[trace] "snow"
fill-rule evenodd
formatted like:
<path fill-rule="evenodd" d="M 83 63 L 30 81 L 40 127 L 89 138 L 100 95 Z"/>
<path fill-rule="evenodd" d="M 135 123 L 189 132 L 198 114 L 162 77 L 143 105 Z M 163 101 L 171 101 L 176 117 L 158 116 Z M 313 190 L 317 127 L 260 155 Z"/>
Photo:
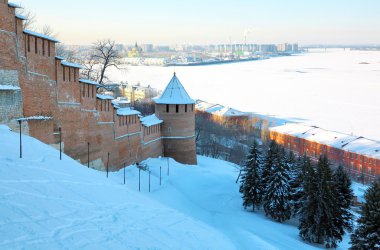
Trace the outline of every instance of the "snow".
<path fill-rule="evenodd" d="M 354 182 L 353 181 L 351 186 L 353 190 L 354 196 L 356 196 L 359 202 L 363 203 L 365 202 L 364 195 L 369 186 L 365 185 L 364 185 L 360 183 Z"/>
<path fill-rule="evenodd" d="M 63 60 L 62 59 L 61 64 L 64 66 L 70 67 L 77 68 L 81 69 L 82 67 L 82 65 L 76 63 L 68 62 Z"/>
<path fill-rule="evenodd" d="M 53 117 L 45 116 L 29 116 L 31 117 L 27 117 L 16 119 L 21 121 L 36 120 L 51 120 L 52 118 Z"/>
<path fill-rule="evenodd" d="M 21 90 L 20 87 L 12 85 L 1 85 L 0 83 L 0 90 Z"/>
<path fill-rule="evenodd" d="M 295 56 L 290 56 L 240 63 L 203 66 L 183 67 L 128 66 L 128 72 L 120 72 L 114 69 L 110 70 L 109 75 L 113 80 L 135 82 L 145 82 L 156 88 L 164 89 L 167 82 L 167 77 L 175 70 L 180 77 L 183 84 L 191 97 L 213 103 L 217 103 L 246 112 L 253 112 L 290 121 L 302 122 L 324 128 L 328 130 L 357 135 L 376 140 L 380 140 L 380 100 L 379 96 L 380 90 L 380 51 L 353 51 L 336 49 L 326 50 L 312 50 L 308 53 Z M 368 62 L 368 64 L 359 64 L 362 62 Z"/>
<path fill-rule="evenodd" d="M 20 14 L 15 14 L 15 17 L 22 20 L 28 20 L 28 18 Z"/>
<path fill-rule="evenodd" d="M 199 156 L 197 166 L 182 165 L 171 159 L 163 158 L 149 159 L 144 162 L 151 172 L 151 192 L 148 191 L 148 171 L 141 171 L 141 192 L 138 192 L 138 170 L 134 165 L 126 168 L 126 185 L 123 185 L 123 171 L 111 172 L 107 180 L 105 173 L 89 169 L 65 155 L 60 162 L 58 151 L 30 137 L 23 135 L 23 159 L 19 158 L 18 134 L 9 131 L 8 127 L 0 124 L 0 248 L 7 249 L 173 249 L 321 249 L 315 246 L 302 242 L 298 236 L 298 230 L 292 222 L 280 224 L 265 217 L 262 212 L 254 213 L 243 210 L 241 196 L 235 183 L 239 170 L 235 164 Z M 347 249 L 349 238 L 345 235 L 344 242 L 340 244 L 340 249 Z M 162 167 L 162 185 L 159 184 L 160 166 Z"/>
<path fill-rule="evenodd" d="M 54 38 L 40 33 L 33 31 L 25 29 L 23 32 L 26 34 L 30 35 L 44 39 L 49 40 L 56 43 L 60 43 L 60 41 Z"/>
<path fill-rule="evenodd" d="M 147 127 L 153 126 L 154 125 L 161 124 L 163 121 L 158 118 L 155 114 L 153 114 L 148 116 L 147 116 L 140 119 L 142 124 Z"/>
<path fill-rule="evenodd" d="M 155 102 L 159 104 L 194 104 L 195 102 L 194 100 L 190 98 L 190 97 L 181 83 L 177 77 L 175 73 L 174 74 L 161 96 L 158 98 L 154 99 Z"/>
<path fill-rule="evenodd" d="M 96 97 L 103 100 L 112 100 L 115 98 L 113 96 L 102 94 L 96 94 Z"/>
<path fill-rule="evenodd" d="M 80 82 L 92 85 L 101 86 L 96 82 L 91 80 L 85 79 L 79 79 L 79 83 Z"/>
<path fill-rule="evenodd" d="M 126 108 L 118 108 L 117 111 L 117 115 L 121 116 L 136 115 L 140 115 L 141 113 L 139 111 L 132 109 L 128 107 Z"/>
<path fill-rule="evenodd" d="M 270 128 L 271 131 L 275 131 L 284 134 L 291 135 L 297 137 L 327 145 L 335 148 L 342 149 L 346 151 L 368 156 L 375 158 L 380 159 L 380 141 L 376 141 L 365 138 L 327 130 L 313 126 L 308 126 L 304 124 L 291 123 L 287 124 Z"/>
<path fill-rule="evenodd" d="M 23 8 L 19 5 L 14 3 L 8 2 L 8 6 L 10 7 L 17 8 Z"/>

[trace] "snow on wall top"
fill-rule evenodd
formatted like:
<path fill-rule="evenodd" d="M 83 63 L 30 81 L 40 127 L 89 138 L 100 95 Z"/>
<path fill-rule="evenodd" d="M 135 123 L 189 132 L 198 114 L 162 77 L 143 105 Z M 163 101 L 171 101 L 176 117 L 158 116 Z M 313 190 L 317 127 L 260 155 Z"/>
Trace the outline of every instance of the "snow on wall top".
<path fill-rule="evenodd" d="M 143 125 L 147 127 L 148 127 L 162 123 L 163 121 L 158 118 L 155 114 L 153 114 L 148 116 L 147 116 L 140 119 L 142 124 Z"/>
<path fill-rule="evenodd" d="M 96 97 L 103 100 L 112 100 L 115 98 L 113 96 L 101 94 L 96 94 Z"/>
<path fill-rule="evenodd" d="M 92 85 L 100 86 L 97 82 L 86 79 L 79 79 L 79 83 L 80 82 Z"/>
<path fill-rule="evenodd" d="M 22 15 L 18 14 L 16 14 L 15 17 L 22 20 L 28 20 L 28 18 Z"/>
<path fill-rule="evenodd" d="M 372 140 L 362 137 L 355 136 L 337 132 L 325 130 L 314 126 L 308 126 L 303 124 L 292 123 L 270 128 L 269 130 L 284 134 L 290 135 L 307 140 L 316 142 L 336 148 L 345 150 L 346 151 L 363 155 L 375 158 L 380 159 L 380 142 Z"/>
<path fill-rule="evenodd" d="M 20 87 L 11 85 L 0 85 L 0 90 L 21 90 Z"/>
<path fill-rule="evenodd" d="M 111 101 L 113 106 L 118 109 L 119 107 L 120 109 L 120 104 L 130 104 L 130 101 L 126 98 L 122 98 L 118 97 L 118 98 Z"/>
<path fill-rule="evenodd" d="M 140 115 L 141 113 L 139 111 L 132 109 L 128 107 L 126 108 L 118 108 L 117 111 L 117 115 L 121 116 L 136 115 Z"/>
<path fill-rule="evenodd" d="M 44 39 L 49 40 L 56 43 L 60 43 L 60 41 L 52 37 L 33 31 L 29 30 L 27 30 L 22 31 L 26 34 L 30 35 Z"/>
<path fill-rule="evenodd" d="M 75 63 L 70 62 L 62 60 L 61 63 L 63 66 L 71 67 L 76 68 L 82 69 L 83 68 L 82 65 Z"/>
<path fill-rule="evenodd" d="M 29 116 L 31 117 L 27 117 L 16 119 L 18 121 L 22 121 L 37 120 L 44 120 L 44 121 L 48 120 L 52 120 L 52 117 L 48 116 Z"/>
<path fill-rule="evenodd" d="M 191 99 L 190 97 L 177 77 L 175 73 L 174 74 L 172 78 L 168 84 L 166 88 L 162 94 L 159 98 L 154 99 L 155 103 L 160 104 L 194 104 L 195 100 Z"/>
<path fill-rule="evenodd" d="M 10 7 L 17 8 L 23 8 L 19 5 L 14 3 L 8 2 L 8 6 Z"/>

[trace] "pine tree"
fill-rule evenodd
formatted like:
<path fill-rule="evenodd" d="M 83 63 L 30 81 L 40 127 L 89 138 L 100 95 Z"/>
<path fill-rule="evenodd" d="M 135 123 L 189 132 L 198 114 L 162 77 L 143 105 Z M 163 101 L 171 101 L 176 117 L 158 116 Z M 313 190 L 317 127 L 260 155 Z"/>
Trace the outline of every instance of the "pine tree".
<path fill-rule="evenodd" d="M 306 195 L 312 195 L 311 203 L 308 204 L 308 207 L 302 209 L 303 214 L 301 218 L 300 229 L 300 236 L 305 240 L 315 243 L 324 244 L 326 248 L 337 248 L 337 242 L 341 242 L 343 233 L 337 225 L 336 217 L 339 213 L 337 206 L 335 187 L 333 183 L 332 174 L 328 160 L 326 156 L 320 156 L 313 183 L 314 190 L 312 189 L 308 189 Z M 303 221 L 306 216 L 306 223 Z M 309 211 L 305 211 L 305 209 L 309 209 Z"/>
<path fill-rule="evenodd" d="M 318 182 L 315 170 L 308 157 L 305 155 L 305 164 L 303 165 L 305 169 L 305 174 L 303 177 L 303 190 L 301 194 L 300 201 L 301 206 L 298 210 L 299 220 L 299 234 L 302 239 L 309 242 L 315 242 L 315 236 L 314 238 L 313 228 L 315 224 L 315 217 L 317 205 L 317 198 L 318 194 L 316 192 L 317 186 L 317 182 Z"/>
<path fill-rule="evenodd" d="M 253 144 L 250 149 L 250 152 L 247 158 L 246 163 L 242 170 L 241 182 L 240 191 L 243 195 L 243 204 L 244 208 L 252 207 L 253 211 L 257 208 L 257 209 L 261 206 L 262 198 L 262 186 L 261 179 L 259 174 L 261 162 L 261 154 L 258 143 L 254 140 Z"/>
<path fill-rule="evenodd" d="M 277 161 L 278 156 L 279 152 L 279 146 L 273 139 L 270 143 L 266 153 L 264 162 L 261 167 L 260 173 L 263 186 L 265 187 L 267 186 L 269 181 L 270 181 L 270 176 L 273 170 L 274 162 Z"/>
<path fill-rule="evenodd" d="M 264 210 L 267 216 L 269 216 L 278 222 L 282 222 L 289 219 L 291 215 L 290 194 L 290 185 L 289 166 L 287 163 L 286 155 L 284 149 L 280 148 L 274 156 L 270 169 L 272 170 L 268 176 L 266 181 L 267 185 L 265 191 L 263 199 L 263 204 Z"/>
<path fill-rule="evenodd" d="M 295 217 L 299 215 L 300 214 L 303 202 L 303 199 L 305 195 L 304 187 L 305 183 L 305 179 L 309 173 L 308 173 L 312 167 L 310 158 L 305 155 L 304 157 L 299 157 L 295 163 L 294 162 L 293 167 L 291 171 L 292 172 L 292 176 L 290 184 L 291 188 L 291 197 L 292 215 Z"/>
<path fill-rule="evenodd" d="M 353 192 L 351 188 L 351 181 L 349 177 L 344 170 L 342 166 L 339 166 L 335 171 L 333 176 L 336 193 L 336 199 L 337 203 L 338 213 L 335 217 L 336 219 L 336 226 L 340 228 L 340 229 L 344 234 L 344 230 L 352 231 L 352 221 L 353 215 L 351 211 L 351 207 L 353 203 Z"/>
<path fill-rule="evenodd" d="M 357 222 L 358 225 L 354 232 L 351 236 L 351 249 L 356 250 L 375 249 L 380 250 L 380 181 L 376 181 L 369 187 L 365 194 L 365 198 L 366 202 L 361 209 L 361 216 Z"/>

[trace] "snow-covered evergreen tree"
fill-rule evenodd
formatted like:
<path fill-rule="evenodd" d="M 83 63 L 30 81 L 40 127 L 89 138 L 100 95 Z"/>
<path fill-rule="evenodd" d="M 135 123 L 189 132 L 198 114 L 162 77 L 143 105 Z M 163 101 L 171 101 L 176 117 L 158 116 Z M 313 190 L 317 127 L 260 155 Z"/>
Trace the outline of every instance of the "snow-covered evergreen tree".
<path fill-rule="evenodd" d="M 335 171 L 333 176 L 336 193 L 336 199 L 337 203 L 338 213 L 335 218 L 336 218 L 336 222 L 337 226 L 342 231 L 346 230 L 351 231 L 352 227 L 352 221 L 353 215 L 351 211 L 351 207 L 353 203 L 353 192 L 351 188 L 351 181 L 349 177 L 344 170 L 343 166 L 339 166 Z"/>
<path fill-rule="evenodd" d="M 304 160 L 305 174 L 303 177 L 303 191 L 301 194 L 300 203 L 299 203 L 301 207 L 298 209 L 299 221 L 299 234 L 302 239 L 309 242 L 315 242 L 315 239 L 313 230 L 315 223 L 315 217 L 317 205 L 317 197 L 318 195 L 316 191 L 317 187 L 317 179 L 315 170 L 308 157 L 305 156 Z"/>
<path fill-rule="evenodd" d="M 261 152 L 258 143 L 254 140 L 247 158 L 245 166 L 243 166 L 242 170 L 240 190 L 239 190 L 243 195 L 243 204 L 244 208 L 252 207 L 253 211 L 261 206 L 263 191 L 263 187 L 262 185 L 259 170 L 260 172 L 260 165 L 262 164 L 261 159 Z"/>
<path fill-rule="evenodd" d="M 290 185 L 289 166 L 286 158 L 286 154 L 283 148 L 279 148 L 274 156 L 273 160 L 271 161 L 272 165 L 268 166 L 271 171 L 268 176 L 266 180 L 266 186 L 264 195 L 263 200 L 263 205 L 265 213 L 268 216 L 279 222 L 282 222 L 289 219 L 291 216 L 291 209 L 290 200 L 291 202 Z"/>
<path fill-rule="evenodd" d="M 277 160 L 279 152 L 279 145 L 273 140 L 272 140 L 269 145 L 265 154 L 265 157 L 263 165 L 262 163 L 260 174 L 261 172 L 261 177 L 263 186 L 266 187 L 268 183 L 270 180 L 270 176 L 271 176 L 274 164 Z"/>
<path fill-rule="evenodd" d="M 292 176 L 290 184 L 291 188 L 291 196 L 292 214 L 294 217 L 298 216 L 302 207 L 303 200 L 305 192 L 304 191 L 305 178 L 309 174 L 308 171 L 313 168 L 312 167 L 311 163 L 310 158 L 305 155 L 304 157 L 299 157 L 296 162 L 292 165 L 293 167 L 291 171 L 292 173 L 291 177 Z"/>
<path fill-rule="evenodd" d="M 354 232 L 351 236 L 351 249 L 356 250 L 375 249 L 380 250 L 380 181 L 376 181 L 368 188 L 365 194 L 365 198 L 366 202 L 361 209 L 361 216 L 357 222 L 358 225 Z"/>
<path fill-rule="evenodd" d="M 333 248 L 337 247 L 337 243 L 341 241 L 343 233 L 337 225 L 336 217 L 338 213 L 335 188 L 329 162 L 326 156 L 321 156 L 319 160 L 314 178 L 312 189 L 305 189 L 305 195 L 312 195 L 310 202 L 305 204 L 307 206 L 302 208 L 302 215 L 300 219 L 300 235 L 304 240 L 315 243 L 323 244 L 327 248 Z"/>

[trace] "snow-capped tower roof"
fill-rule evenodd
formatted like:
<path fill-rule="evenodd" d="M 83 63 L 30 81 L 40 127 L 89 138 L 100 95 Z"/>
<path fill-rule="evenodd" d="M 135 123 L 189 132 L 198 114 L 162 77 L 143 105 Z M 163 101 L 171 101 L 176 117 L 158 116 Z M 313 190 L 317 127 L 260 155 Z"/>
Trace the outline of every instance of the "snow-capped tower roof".
<path fill-rule="evenodd" d="M 188 94 L 176 75 L 176 73 L 175 72 L 172 78 L 164 91 L 160 97 L 154 100 L 157 104 L 194 104 L 195 102 Z"/>

